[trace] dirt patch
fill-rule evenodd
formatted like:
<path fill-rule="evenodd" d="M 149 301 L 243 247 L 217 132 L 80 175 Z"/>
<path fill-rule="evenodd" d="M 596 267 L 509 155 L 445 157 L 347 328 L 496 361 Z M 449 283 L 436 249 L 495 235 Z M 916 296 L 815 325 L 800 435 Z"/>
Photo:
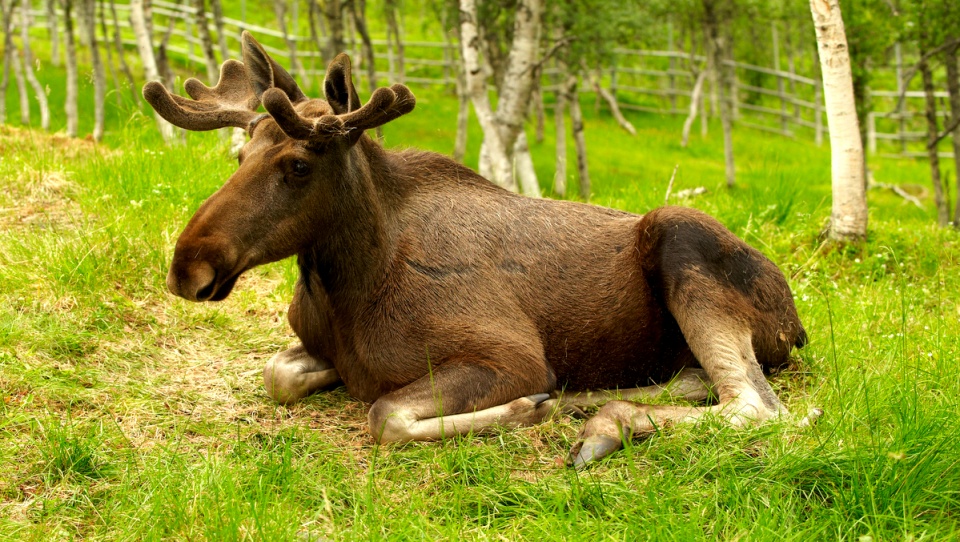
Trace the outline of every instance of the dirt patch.
<path fill-rule="evenodd" d="M 81 212 L 74 199 L 80 188 L 71 179 L 70 164 L 100 152 L 96 144 L 91 141 L 8 126 L 0 126 L 0 187 L 0 226 L 72 226 L 81 218 Z M 57 165 L 53 168 L 36 167 L 44 161 L 37 157 L 52 153 Z"/>

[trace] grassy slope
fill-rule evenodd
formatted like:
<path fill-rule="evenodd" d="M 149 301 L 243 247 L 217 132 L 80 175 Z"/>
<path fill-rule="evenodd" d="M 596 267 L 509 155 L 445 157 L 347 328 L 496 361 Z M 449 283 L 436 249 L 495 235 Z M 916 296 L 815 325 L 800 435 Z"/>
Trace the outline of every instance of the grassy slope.
<path fill-rule="evenodd" d="M 781 265 L 790 278 L 812 343 L 798 355 L 797 369 L 774 380 L 794 412 L 821 405 L 827 415 L 811 431 L 773 425 L 738 431 L 707 423 L 648 439 L 580 474 L 558 465 L 582 422 L 563 418 L 537 427 L 435 443 L 375 447 L 365 432 L 365 407 L 340 390 L 320 394 L 290 409 L 270 404 L 260 386 L 260 369 L 268 357 L 293 341 L 284 319 L 296 274 L 290 260 L 251 271 L 223 304 L 195 305 L 169 296 L 162 281 L 176 235 L 196 207 L 234 168 L 216 134 L 190 134 L 188 146 L 162 148 L 147 118 L 112 123 L 106 144 L 98 146 L 16 129 L 0 128 L 0 458 L 0 536 L 13 540 L 92 539 L 292 539 L 305 534 L 333 538 L 528 538 L 799 539 L 871 536 L 875 539 L 956 539 L 960 456 L 952 442 L 960 427 L 958 400 L 958 234 L 934 228 L 930 200 L 924 213 L 888 193 L 871 192 L 871 238 L 864 251 L 817 253 L 817 235 L 830 211 L 828 153 L 810 144 L 743 130 L 735 135 L 741 186 L 730 193 L 722 188 L 722 150 L 716 125 L 706 141 L 694 136 L 690 149 L 678 148 L 679 120 L 654 116 L 632 116 L 640 134 L 631 139 L 585 103 L 595 202 L 639 212 L 661 204 L 673 165 L 681 164 L 674 190 L 706 185 L 711 192 L 687 203 L 710 212 Z M 386 128 L 386 143 L 452 150 L 454 98 L 436 90 L 418 89 L 418 111 Z M 880 181 L 927 184 L 922 163 L 875 162 Z M 550 178 L 552 144 L 549 140 L 533 149 L 540 176 Z M 474 157 L 480 134 L 473 128 L 470 146 Z"/>

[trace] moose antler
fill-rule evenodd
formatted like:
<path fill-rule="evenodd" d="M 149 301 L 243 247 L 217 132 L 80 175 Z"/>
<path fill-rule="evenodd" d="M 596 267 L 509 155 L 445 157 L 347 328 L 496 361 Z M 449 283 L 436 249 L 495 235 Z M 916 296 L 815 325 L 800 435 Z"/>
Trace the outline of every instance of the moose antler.
<path fill-rule="evenodd" d="M 415 105 L 415 98 L 410 90 L 403 85 L 396 84 L 388 88 L 378 88 L 367 103 L 359 109 L 342 115 L 324 115 L 318 118 L 301 117 L 284 91 L 275 88 L 269 89 L 262 95 L 263 105 L 284 132 L 292 138 L 301 140 L 322 141 L 378 127 L 413 110 Z"/>
<path fill-rule="evenodd" d="M 231 126 L 247 129 L 251 121 L 258 116 L 256 110 L 260 102 L 250 83 L 244 64 L 235 60 L 227 60 L 222 64 L 219 81 L 214 88 L 208 87 L 195 78 L 188 79 L 184 85 L 186 92 L 194 99 L 191 100 L 169 92 L 161 83 L 155 81 L 146 84 L 143 89 L 143 96 L 164 119 L 181 128 L 194 131 L 206 131 Z"/>
<path fill-rule="evenodd" d="M 338 115 L 324 115 L 318 118 L 304 117 L 297 111 L 288 93 L 280 88 L 269 88 L 262 93 L 261 100 L 265 108 L 272 116 L 282 130 L 292 138 L 300 140 L 323 141 L 338 137 L 358 134 L 368 129 L 375 128 L 393 120 L 413 110 L 416 102 L 414 95 L 405 85 L 395 84 L 389 88 L 383 87 L 375 90 L 367 104 L 354 110 Z M 348 78 L 350 62 L 348 55 L 341 54 L 330 64 L 344 70 Z"/>

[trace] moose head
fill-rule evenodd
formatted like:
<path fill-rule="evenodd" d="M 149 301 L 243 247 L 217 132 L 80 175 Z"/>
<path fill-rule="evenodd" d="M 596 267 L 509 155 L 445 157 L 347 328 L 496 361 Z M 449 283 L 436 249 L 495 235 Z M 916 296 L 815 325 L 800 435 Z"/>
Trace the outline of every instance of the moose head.
<path fill-rule="evenodd" d="M 179 237 L 166 283 L 171 292 L 190 301 L 217 301 L 228 297 L 238 277 L 247 269 L 306 251 L 327 231 L 337 226 L 337 216 L 317 216 L 317 209 L 335 209 L 338 192 L 350 189 L 351 171 L 365 167 L 363 155 L 355 149 L 364 137 L 364 131 L 381 126 L 413 110 L 416 100 L 408 88 L 400 84 L 377 89 L 363 107 L 352 82 L 350 57 L 340 53 L 329 65 L 324 84 L 326 100 L 308 98 L 286 70 L 275 62 L 248 32 L 242 34 L 243 63 L 228 59 L 222 66 L 218 84 L 211 89 L 192 77 L 183 84 L 192 100 L 168 92 L 160 82 L 147 83 L 142 94 L 161 116 L 178 127 L 199 132 L 233 126 L 246 130 L 250 138 L 238 154 L 239 167 L 222 188 L 204 202 Z M 262 103 L 266 113 L 256 111 Z"/>

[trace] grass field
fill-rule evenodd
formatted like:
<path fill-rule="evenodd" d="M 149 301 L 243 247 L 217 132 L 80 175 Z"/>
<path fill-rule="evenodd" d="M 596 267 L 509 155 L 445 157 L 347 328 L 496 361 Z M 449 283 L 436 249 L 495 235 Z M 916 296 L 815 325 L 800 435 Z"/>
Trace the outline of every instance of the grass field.
<path fill-rule="evenodd" d="M 630 117 L 640 132 L 632 139 L 585 102 L 595 203 L 641 212 L 662 204 L 671 172 L 679 164 L 674 191 L 704 185 L 709 193 L 680 203 L 706 210 L 777 262 L 789 278 L 811 342 L 773 383 L 795 413 L 819 405 L 826 414 L 811 430 L 773 424 L 738 431 L 708 421 L 649 438 L 580 473 L 563 467 L 562 461 L 582 422 L 563 417 L 535 427 L 429 443 L 377 447 L 366 433 L 366 406 L 337 389 L 288 408 L 271 403 L 262 389 L 260 373 L 266 359 L 295 342 L 284 318 L 297 273 L 291 260 L 250 271 L 225 302 L 195 305 L 167 294 L 164 279 L 176 237 L 200 202 L 217 188 L 235 167 L 217 134 L 189 134 L 186 145 L 163 147 L 148 118 L 117 107 L 104 145 L 13 127 L 0 127 L 0 537 L 11 540 L 318 540 L 393 539 L 954 540 L 960 537 L 960 367 L 958 363 L 960 234 L 935 227 L 931 200 L 922 211 L 889 192 L 870 191 L 871 237 L 863 249 L 822 248 L 818 236 L 830 211 L 828 149 L 741 129 L 735 134 L 739 188 L 725 190 L 719 125 L 684 149 L 679 148 L 680 119 L 647 115 Z M 386 144 L 451 152 L 456 104 L 451 94 L 416 87 L 418 110 L 385 129 Z M 874 161 L 877 181 L 928 185 L 924 163 Z M 544 184 L 552 175 L 552 126 L 544 143 L 534 145 L 535 161 Z M 480 133 L 473 127 L 470 156 L 476 156 Z"/>

